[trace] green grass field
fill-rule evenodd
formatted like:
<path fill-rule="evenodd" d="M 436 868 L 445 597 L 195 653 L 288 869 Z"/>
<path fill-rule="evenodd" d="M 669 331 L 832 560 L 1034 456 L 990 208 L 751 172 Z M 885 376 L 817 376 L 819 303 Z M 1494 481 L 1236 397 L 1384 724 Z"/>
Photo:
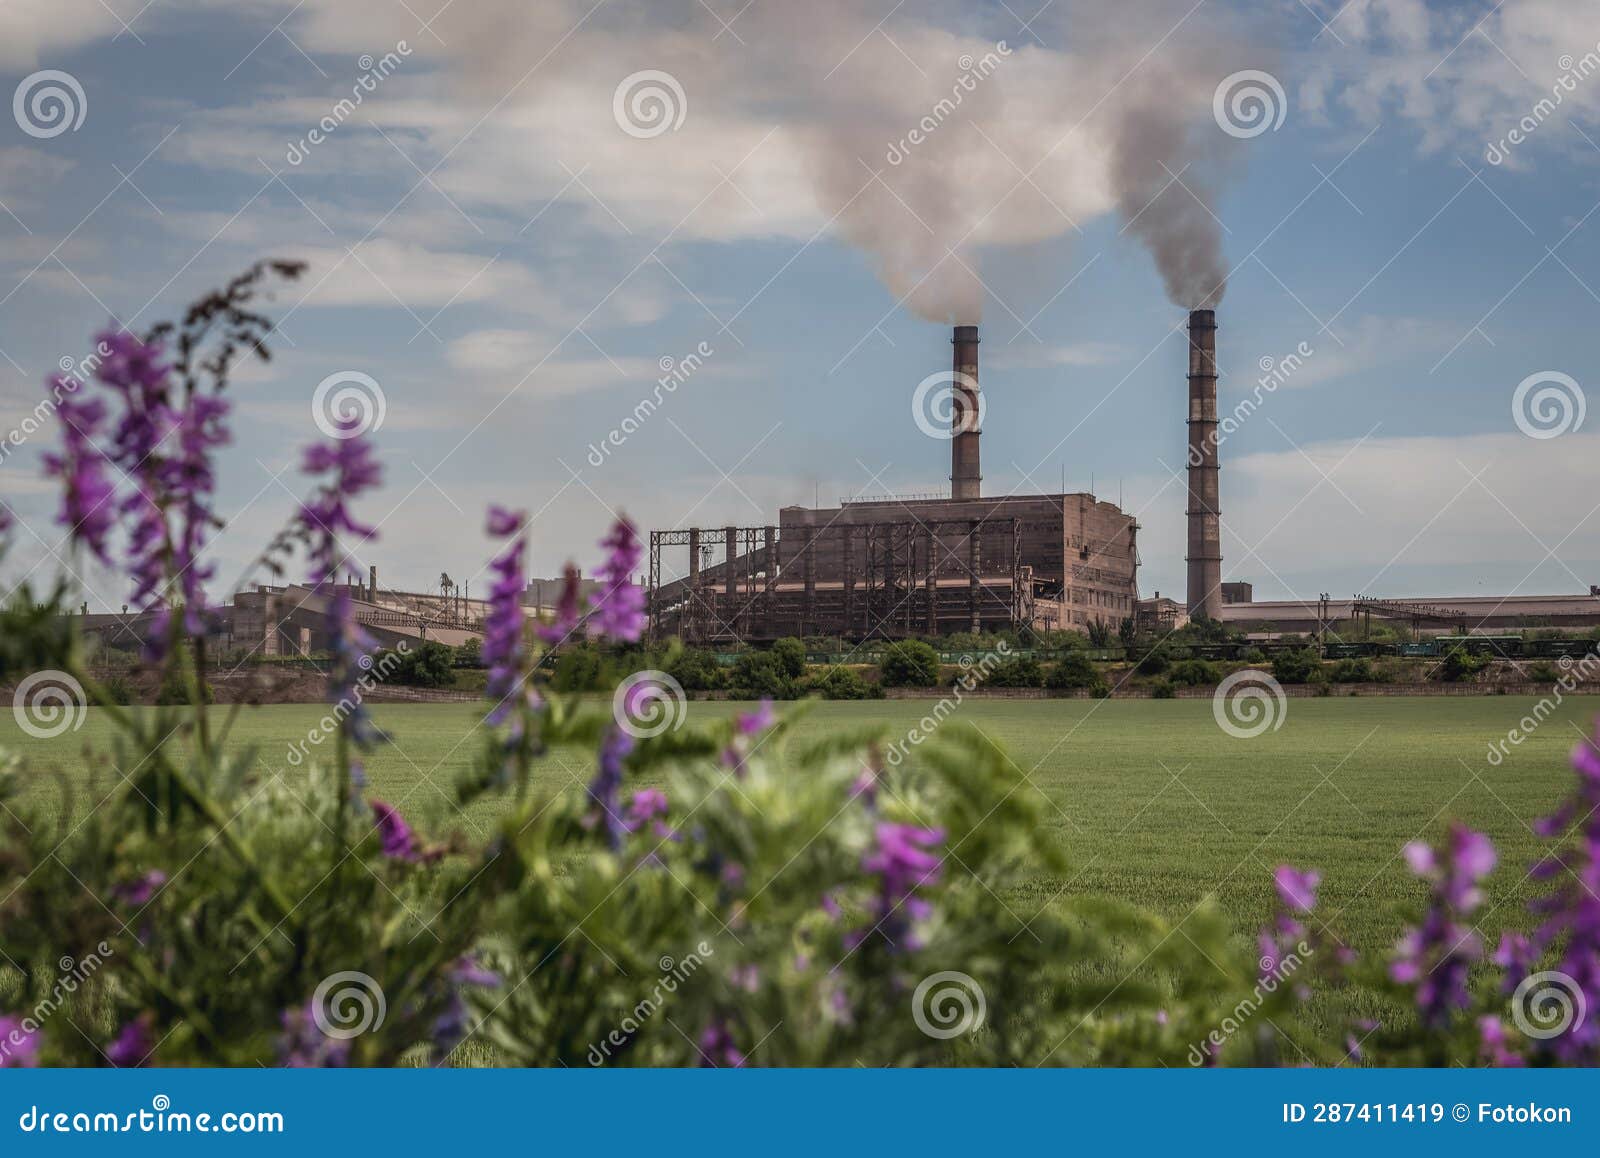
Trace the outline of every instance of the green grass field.
<path fill-rule="evenodd" d="M 1252 933 L 1272 912 L 1271 868 L 1286 861 L 1324 871 L 1322 917 L 1362 951 L 1385 949 L 1423 893 L 1398 856 L 1405 841 L 1438 836 L 1452 817 L 1489 832 L 1502 854 L 1482 924 L 1486 933 L 1527 922 L 1522 906 L 1532 891 L 1525 871 L 1542 844 L 1529 830 L 1531 820 L 1551 810 L 1571 781 L 1566 757 L 1600 700 L 1571 698 L 1498 768 L 1486 760 L 1490 742 L 1501 739 L 1534 702 L 1516 697 L 1294 699 L 1281 730 L 1248 740 L 1230 738 L 1213 721 L 1210 701 L 968 701 L 959 712 L 1004 749 L 1052 803 L 1048 823 L 1068 850 L 1073 870 L 1064 878 L 1044 872 L 1001 897 L 1024 918 L 1060 897 L 1106 893 L 1180 918 L 1207 894 L 1215 895 L 1241 933 Z M 433 835 L 454 826 L 481 837 L 488 829 L 490 803 L 458 811 L 452 787 L 476 750 L 477 705 L 376 705 L 375 714 L 397 742 L 368 759 L 370 792 L 395 803 Z M 106 727 L 92 710 L 81 730 L 47 742 L 30 738 L 7 716 L 0 720 L 0 745 L 25 755 L 32 769 L 32 793 L 56 800 L 62 783 L 76 784 L 80 806 L 91 806 L 116 779 L 103 771 L 93 786 L 82 755 L 86 743 L 105 751 Z M 256 748 L 262 769 L 304 775 L 285 761 L 290 743 L 303 738 L 322 713 L 317 706 L 245 708 L 233 735 Z M 798 730 L 802 738 L 844 725 L 881 723 L 892 737 L 901 735 L 932 706 L 931 700 L 817 704 Z M 589 777 L 589 753 L 563 749 L 546 757 L 540 773 L 548 785 L 581 784 Z M 690 719 L 741 710 L 735 703 L 692 703 Z"/>

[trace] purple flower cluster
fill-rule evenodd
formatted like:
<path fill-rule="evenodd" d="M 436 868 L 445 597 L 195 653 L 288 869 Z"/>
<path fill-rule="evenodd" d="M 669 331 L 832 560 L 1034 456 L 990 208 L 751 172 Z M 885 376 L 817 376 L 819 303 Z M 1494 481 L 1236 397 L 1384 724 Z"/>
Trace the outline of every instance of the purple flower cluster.
<path fill-rule="evenodd" d="M 435 1020 L 431 1030 L 433 1059 L 435 1064 L 440 1064 L 452 1053 L 468 1035 L 470 1010 L 461 991 L 463 987 L 484 988 L 498 988 L 502 983 L 502 978 L 479 963 L 474 955 L 469 954 L 458 959 L 446 972 L 445 981 L 451 988 L 444 1010 Z"/>
<path fill-rule="evenodd" d="M 1298 956 L 1308 935 L 1307 929 L 1298 916 L 1312 913 L 1316 905 L 1321 876 L 1317 870 L 1299 870 L 1289 865 L 1280 865 L 1274 872 L 1274 882 L 1282 908 L 1272 925 L 1261 930 L 1258 938 L 1260 975 L 1263 980 L 1276 975 L 1290 956 Z"/>
<path fill-rule="evenodd" d="M 523 561 L 526 553 L 525 514 L 491 506 L 488 519 L 488 533 L 498 538 L 514 537 L 504 552 L 491 561 L 490 567 L 496 577 L 491 587 L 481 655 L 489 670 L 486 695 L 494 705 L 488 717 L 490 725 L 499 725 L 511 713 L 515 696 L 521 690 L 530 708 L 537 708 L 538 700 L 524 673 L 525 654 L 524 617 L 521 600 L 526 584 Z"/>
<path fill-rule="evenodd" d="M 383 855 L 390 858 L 414 863 L 423 859 L 415 834 L 397 808 L 383 801 L 374 798 L 370 802 Z"/>
<path fill-rule="evenodd" d="M 142 607 L 175 599 L 183 606 L 185 632 L 196 635 L 203 630 L 204 585 L 215 569 L 200 560 L 207 531 L 221 525 L 213 506 L 215 487 L 214 452 L 231 440 L 225 422 L 230 406 L 217 396 L 192 393 L 179 404 L 172 399 L 171 370 L 159 343 L 146 343 L 126 332 L 107 332 L 96 339 L 108 353 L 97 366 L 96 377 L 110 391 L 118 406 L 118 417 L 109 432 L 105 428 L 110 414 L 103 400 L 72 398 L 79 384 L 59 374 L 51 380 L 63 426 L 61 453 L 45 456 L 46 472 L 62 480 L 63 496 L 58 521 L 69 528 L 73 540 L 110 565 L 110 538 L 119 514 L 130 521 L 124 562 L 134 584 L 130 601 Z M 128 480 L 129 491 L 119 498 L 111 479 L 113 470 Z"/>
<path fill-rule="evenodd" d="M 142 1067 L 157 1046 L 153 1030 L 154 1019 L 152 1013 L 146 1012 L 138 1015 L 123 1026 L 114 1040 L 106 1047 L 105 1054 L 112 1065 L 122 1069 Z"/>
<path fill-rule="evenodd" d="M 353 418 L 340 423 L 340 435 L 331 445 L 321 442 L 309 446 L 303 451 L 302 471 L 311 476 L 329 476 L 321 490 L 301 506 L 300 519 L 310 538 L 311 583 L 319 588 L 335 577 L 341 562 L 340 535 L 345 534 L 368 540 L 376 536 L 376 530 L 359 522 L 351 515 L 349 503 L 357 496 L 380 485 L 382 466 L 374 459 L 372 448 L 364 435 L 358 432 L 358 420 Z"/>
<path fill-rule="evenodd" d="M 62 502 L 57 521 L 68 528 L 72 541 L 85 548 L 103 563 L 110 565 L 110 538 L 116 515 L 115 490 L 108 476 L 108 461 L 95 442 L 108 412 L 101 400 L 63 397 L 56 410 L 62 422 L 62 451 L 44 455 L 45 473 L 62 480 Z M 58 392 L 64 388 L 65 382 L 58 378 L 51 383 Z"/>
<path fill-rule="evenodd" d="M 764 698 L 760 702 L 755 712 L 737 714 L 734 723 L 734 738 L 721 755 L 722 765 L 731 770 L 737 778 L 743 779 L 747 760 L 752 750 L 751 740 L 773 727 L 777 719 L 771 699 Z"/>
<path fill-rule="evenodd" d="M 699 1042 L 699 1049 L 702 1056 L 702 1068 L 709 1067 L 716 1068 L 724 1066 L 736 1068 L 744 1067 L 746 1056 L 735 1044 L 733 1036 L 725 1020 L 719 1019 L 714 1021 L 703 1030 Z"/>
<path fill-rule="evenodd" d="M 1544 919 L 1534 932 L 1524 971 L 1547 950 L 1561 952 L 1555 969 L 1567 976 L 1582 995 L 1589 1013 L 1560 1034 L 1540 1044 L 1562 1062 L 1600 1063 L 1600 729 L 1596 736 L 1580 744 L 1571 756 L 1578 783 L 1573 793 L 1554 814 L 1537 822 L 1535 829 L 1541 836 L 1558 837 L 1575 824 L 1570 845 L 1539 862 L 1532 871 L 1536 878 L 1556 881 L 1552 891 L 1532 903 L 1533 910 Z"/>
<path fill-rule="evenodd" d="M 564 568 L 562 592 L 557 605 L 555 617 L 551 623 L 536 625 L 535 632 L 541 640 L 552 645 L 560 644 L 576 630 L 583 616 L 580 599 L 581 576 L 576 566 L 570 563 Z"/>
<path fill-rule="evenodd" d="M 1482 901 L 1480 883 L 1494 868 L 1498 858 L 1490 838 L 1459 824 L 1452 826 L 1447 846 L 1440 851 L 1420 842 L 1409 843 L 1403 852 L 1413 872 L 1433 883 L 1432 898 L 1421 927 L 1408 929 L 1397 947 L 1397 954 L 1390 967 L 1390 975 L 1397 983 L 1414 985 L 1422 1022 L 1431 1029 L 1446 1026 L 1458 1010 L 1468 1008 L 1467 974 L 1472 964 L 1482 958 L 1483 947 L 1477 932 L 1465 921 Z"/>
<path fill-rule="evenodd" d="M 657 818 L 665 816 L 669 809 L 668 799 L 665 793 L 656 788 L 646 788 L 635 791 L 629 803 L 625 824 L 629 832 L 637 831 L 649 822 L 654 821 L 653 830 L 657 836 L 667 840 L 677 834 Z"/>
<path fill-rule="evenodd" d="M 634 748 L 634 739 L 620 728 L 613 726 L 607 729 L 601 743 L 596 774 L 586 790 L 596 809 L 588 818 L 588 823 L 601 826 L 606 832 L 608 843 L 613 850 L 620 848 L 628 830 L 626 818 L 622 814 L 620 794 L 624 778 L 624 761 Z"/>
<path fill-rule="evenodd" d="M 117 900 L 134 907 L 142 907 L 149 903 L 167 883 L 168 877 L 164 871 L 158 869 L 147 872 L 130 882 L 114 886 L 111 893 Z"/>
<path fill-rule="evenodd" d="M 14 1016 L 0 1015 L 0 1068 L 32 1067 L 37 1065 L 40 1037 L 38 1031 L 26 1028 L 25 1020 Z"/>
<path fill-rule="evenodd" d="M 915 891 L 920 887 L 937 883 L 942 873 L 942 859 L 928 851 L 944 841 L 945 830 L 883 821 L 875 826 L 875 844 L 862 858 L 861 869 L 878 877 L 878 890 L 872 912 L 873 924 L 846 937 L 846 946 L 853 948 L 877 931 L 892 948 L 901 951 L 913 951 L 923 946 L 914 929 L 913 922 L 926 920 L 932 913 L 932 905 Z"/>
<path fill-rule="evenodd" d="M 589 624 L 589 633 L 626 642 L 638 641 L 646 625 L 644 589 L 633 583 L 632 576 L 642 557 L 643 550 L 632 522 L 621 516 L 600 544 L 608 553 L 597 574 L 602 587 L 591 598 L 592 615 Z"/>
<path fill-rule="evenodd" d="M 278 1053 L 280 1065 L 290 1068 L 341 1068 L 349 1063 L 350 1041 L 327 1037 L 317 1023 L 314 999 L 304 1006 L 285 1010 L 281 1016 L 281 1032 L 278 1039 Z"/>

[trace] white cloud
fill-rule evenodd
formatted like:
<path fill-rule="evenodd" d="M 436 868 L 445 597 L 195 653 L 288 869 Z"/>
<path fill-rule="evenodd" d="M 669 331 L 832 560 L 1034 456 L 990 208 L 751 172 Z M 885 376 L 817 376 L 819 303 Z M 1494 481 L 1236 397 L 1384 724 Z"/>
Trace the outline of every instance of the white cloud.
<path fill-rule="evenodd" d="M 1277 591 L 1279 578 L 1300 596 L 1330 589 L 1347 596 L 1358 585 L 1363 594 L 1418 595 L 1478 592 L 1470 577 L 1482 577 L 1500 595 L 1531 574 L 1521 594 L 1587 590 L 1588 583 L 1600 581 L 1600 509 L 1600 434 L 1577 432 L 1541 442 L 1515 433 L 1456 437 L 1400 437 L 1306 443 L 1301 448 L 1231 458 L 1223 451 L 1224 577 L 1253 579 L 1261 590 Z M 1145 572 L 1140 586 L 1182 589 L 1183 487 L 1176 481 L 1140 515 Z M 1458 575 L 1450 590 L 1411 589 L 1413 574 Z M 1139 480 L 1129 491 L 1152 496 L 1167 478 Z"/>

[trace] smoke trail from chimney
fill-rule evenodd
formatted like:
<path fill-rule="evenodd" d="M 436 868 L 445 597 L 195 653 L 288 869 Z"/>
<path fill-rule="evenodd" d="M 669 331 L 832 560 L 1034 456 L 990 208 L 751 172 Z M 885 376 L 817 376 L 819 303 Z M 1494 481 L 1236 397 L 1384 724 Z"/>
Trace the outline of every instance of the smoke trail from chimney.
<path fill-rule="evenodd" d="M 998 266 L 1024 261 L 1050 240 L 1073 237 L 1097 217 L 1116 212 L 1152 255 L 1174 301 L 1192 309 L 1220 300 L 1225 268 L 1214 200 L 1242 152 L 1212 119 L 1215 87 L 1229 73 L 1266 62 L 1253 30 L 1225 9 L 1196 13 L 1192 0 L 1151 0 L 1137 6 L 1058 0 L 1015 35 L 1008 21 L 984 21 L 969 0 L 923 0 L 914 11 L 852 0 L 747 5 L 719 32 L 698 0 L 613 0 L 596 11 L 589 0 L 543 0 L 531 10 L 519 0 L 478 0 L 446 7 L 435 24 L 462 81 L 488 102 L 508 102 L 560 145 L 551 153 L 569 166 L 590 163 L 582 184 L 625 220 L 686 199 L 690 211 L 674 232 L 683 239 L 772 236 L 780 211 L 795 216 L 794 190 L 809 183 L 816 212 L 832 231 L 863 251 L 895 300 L 923 318 L 945 324 L 977 324 Z M 587 99 L 597 80 L 646 69 L 672 74 L 684 89 L 687 108 L 680 127 L 646 142 L 606 131 L 611 102 Z M 734 190 L 703 190 L 702 173 L 726 173 Z M 571 186 L 570 170 L 551 174 L 558 189 Z"/>

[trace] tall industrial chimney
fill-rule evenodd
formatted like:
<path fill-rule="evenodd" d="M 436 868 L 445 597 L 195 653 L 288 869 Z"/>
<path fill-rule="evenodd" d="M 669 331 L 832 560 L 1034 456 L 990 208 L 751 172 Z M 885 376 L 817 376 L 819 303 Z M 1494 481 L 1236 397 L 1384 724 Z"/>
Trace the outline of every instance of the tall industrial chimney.
<path fill-rule="evenodd" d="M 952 432 L 952 498 L 956 500 L 978 499 L 981 491 L 980 453 L 979 449 L 980 423 L 978 364 L 979 331 L 976 325 L 955 326 L 953 335 Z"/>
<path fill-rule="evenodd" d="M 1188 321 L 1189 348 L 1188 399 L 1187 605 L 1189 616 L 1221 619 L 1221 568 L 1215 334 L 1215 313 L 1209 309 L 1191 310 Z"/>

